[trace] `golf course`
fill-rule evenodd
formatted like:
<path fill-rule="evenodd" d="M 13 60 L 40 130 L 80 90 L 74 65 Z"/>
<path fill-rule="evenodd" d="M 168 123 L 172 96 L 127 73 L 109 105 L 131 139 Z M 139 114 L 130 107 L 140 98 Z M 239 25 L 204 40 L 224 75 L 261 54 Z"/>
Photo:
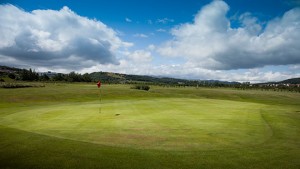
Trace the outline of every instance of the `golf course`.
<path fill-rule="evenodd" d="M 295 92 L 260 90 L 245 90 L 229 88 L 173 87 L 151 86 L 149 91 L 132 89 L 130 85 L 113 85 L 103 84 L 100 89 L 93 83 L 47 83 L 42 87 L 8 89 L 0 88 L 0 168 L 128 168 L 132 169 L 137 168 L 188 168 L 283 168 L 300 169 L 300 94 Z"/>

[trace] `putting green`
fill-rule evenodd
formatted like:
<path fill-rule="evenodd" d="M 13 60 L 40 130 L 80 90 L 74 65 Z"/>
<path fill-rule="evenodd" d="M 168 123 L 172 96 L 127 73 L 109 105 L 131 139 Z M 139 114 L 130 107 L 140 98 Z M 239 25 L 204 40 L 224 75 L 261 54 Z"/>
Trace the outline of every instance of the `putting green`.
<path fill-rule="evenodd" d="M 101 113 L 99 113 L 99 102 L 74 103 L 43 107 L 39 107 L 26 111 L 19 112 L 5 116 L 0 120 L 1 124 L 7 126 L 41 134 L 62 138 L 113 146 L 131 147 L 140 149 L 183 150 L 191 151 L 194 150 L 209 150 L 238 148 L 260 144 L 264 142 L 270 137 L 272 133 L 268 125 L 261 116 L 260 112 L 266 105 L 244 102 L 208 99 L 170 98 L 166 99 L 134 100 L 121 100 L 117 101 L 103 102 L 101 106 Z"/>

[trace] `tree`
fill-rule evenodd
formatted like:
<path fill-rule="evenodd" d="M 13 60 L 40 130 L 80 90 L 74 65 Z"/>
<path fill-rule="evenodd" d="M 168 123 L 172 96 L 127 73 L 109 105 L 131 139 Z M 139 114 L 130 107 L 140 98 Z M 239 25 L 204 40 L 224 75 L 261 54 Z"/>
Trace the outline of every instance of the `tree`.
<path fill-rule="evenodd" d="M 16 77 L 14 73 L 10 73 L 9 72 L 8 77 L 12 79 L 16 79 Z"/>
<path fill-rule="evenodd" d="M 89 74 L 87 73 L 86 73 L 82 75 L 82 78 L 84 82 L 91 82 L 92 80 Z"/>
<path fill-rule="evenodd" d="M 37 73 L 33 70 L 30 68 L 29 70 L 23 69 L 22 70 L 20 74 L 21 78 L 21 80 L 26 81 L 36 81 L 40 78 L 39 77 L 38 73 Z"/>
<path fill-rule="evenodd" d="M 81 80 L 81 79 L 80 75 L 76 73 L 74 72 L 75 71 L 71 72 L 68 74 L 67 81 L 72 82 L 80 82 Z"/>
<path fill-rule="evenodd" d="M 59 73 L 57 74 L 51 78 L 55 81 L 62 81 L 66 80 L 65 77 L 66 76 L 61 73 Z"/>
<path fill-rule="evenodd" d="M 40 78 L 41 81 L 48 81 L 50 79 L 47 74 L 43 74 Z"/>

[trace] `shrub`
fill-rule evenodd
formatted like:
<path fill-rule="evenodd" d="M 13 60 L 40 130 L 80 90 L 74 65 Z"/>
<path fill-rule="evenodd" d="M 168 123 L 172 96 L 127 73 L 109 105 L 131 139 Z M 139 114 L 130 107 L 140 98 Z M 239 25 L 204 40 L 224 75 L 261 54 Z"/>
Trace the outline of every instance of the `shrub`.
<path fill-rule="evenodd" d="M 138 85 L 131 87 L 131 89 L 135 89 L 148 91 L 150 88 L 150 86 L 146 85 Z"/>
<path fill-rule="evenodd" d="M 7 75 L 9 76 L 8 77 L 11 79 L 16 79 L 16 78 L 15 74 L 11 73 Z"/>
<path fill-rule="evenodd" d="M 147 91 L 151 88 L 148 86 L 141 86 L 142 90 L 145 90 Z"/>

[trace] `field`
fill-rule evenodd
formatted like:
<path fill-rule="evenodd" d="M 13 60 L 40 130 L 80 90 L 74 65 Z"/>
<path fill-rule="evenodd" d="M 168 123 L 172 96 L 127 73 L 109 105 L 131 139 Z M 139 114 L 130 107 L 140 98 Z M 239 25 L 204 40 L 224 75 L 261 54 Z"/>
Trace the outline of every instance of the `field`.
<path fill-rule="evenodd" d="M 0 168 L 144 168 L 286 168 L 300 168 L 300 93 L 253 90 L 242 90 L 219 88 L 201 88 L 183 87 L 179 88 L 151 86 L 149 91 L 130 89 L 130 85 L 102 85 L 101 90 L 101 105 L 99 98 L 99 91 L 95 84 L 47 84 L 42 88 L 0 89 Z"/>

